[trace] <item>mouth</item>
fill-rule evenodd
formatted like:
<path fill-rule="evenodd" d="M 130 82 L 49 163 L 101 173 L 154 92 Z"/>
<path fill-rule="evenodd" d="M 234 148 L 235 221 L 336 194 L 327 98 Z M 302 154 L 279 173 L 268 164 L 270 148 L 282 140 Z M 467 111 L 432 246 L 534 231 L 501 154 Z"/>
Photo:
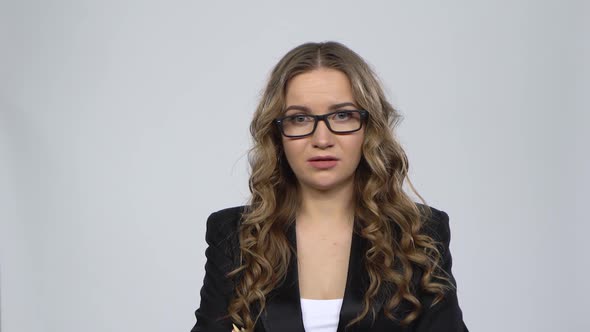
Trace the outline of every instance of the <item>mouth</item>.
<path fill-rule="evenodd" d="M 334 157 L 330 156 L 322 156 L 318 157 L 315 157 L 308 159 L 308 163 L 314 168 L 323 170 L 332 168 L 336 166 L 338 162 L 338 159 Z"/>
<path fill-rule="evenodd" d="M 328 161 L 337 161 L 338 159 L 338 158 L 330 156 L 320 156 L 316 157 L 313 157 L 307 160 L 310 162 Z"/>

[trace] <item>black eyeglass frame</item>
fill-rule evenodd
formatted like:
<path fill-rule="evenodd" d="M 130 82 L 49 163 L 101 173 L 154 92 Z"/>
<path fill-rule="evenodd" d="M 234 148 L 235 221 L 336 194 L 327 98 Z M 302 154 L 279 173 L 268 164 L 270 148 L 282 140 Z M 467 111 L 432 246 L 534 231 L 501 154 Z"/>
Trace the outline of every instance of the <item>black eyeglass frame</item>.
<path fill-rule="evenodd" d="M 304 114 L 305 116 L 314 117 L 314 124 L 313 128 L 310 133 L 303 135 L 287 135 L 284 131 L 283 124 L 283 120 L 294 116 L 301 115 L 301 114 L 285 116 L 280 118 L 275 119 L 275 122 L 278 127 L 280 131 L 285 137 L 292 138 L 298 138 L 313 135 L 317 127 L 319 121 L 324 121 L 327 127 L 332 133 L 337 134 L 345 134 L 354 132 L 358 131 L 362 128 L 363 124 L 367 121 L 369 113 L 365 110 L 340 110 L 321 115 Z M 346 131 L 336 131 L 332 129 L 328 120 L 328 117 L 334 114 L 341 113 L 349 113 L 351 112 L 357 112 L 360 114 L 360 118 L 361 124 L 358 129 Z"/>

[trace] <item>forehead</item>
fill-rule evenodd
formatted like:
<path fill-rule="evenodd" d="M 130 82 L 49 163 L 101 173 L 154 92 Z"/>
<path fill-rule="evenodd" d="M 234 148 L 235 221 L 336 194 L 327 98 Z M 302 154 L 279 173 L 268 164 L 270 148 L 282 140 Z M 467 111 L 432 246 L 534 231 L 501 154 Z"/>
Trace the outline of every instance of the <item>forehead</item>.
<path fill-rule="evenodd" d="M 347 102 L 353 102 L 353 97 L 351 84 L 347 75 L 340 71 L 333 69 L 321 68 L 297 75 L 291 79 L 287 85 L 285 98 L 286 103 L 285 107 L 296 105 L 305 106 L 311 109 L 326 108 L 332 105 Z"/>

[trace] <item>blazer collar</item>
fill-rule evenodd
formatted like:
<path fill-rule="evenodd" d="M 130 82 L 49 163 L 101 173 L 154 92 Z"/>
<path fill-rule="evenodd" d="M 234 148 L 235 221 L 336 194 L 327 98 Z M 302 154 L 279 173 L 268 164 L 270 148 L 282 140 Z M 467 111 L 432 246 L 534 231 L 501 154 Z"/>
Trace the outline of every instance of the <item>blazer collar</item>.
<path fill-rule="evenodd" d="M 289 265 L 286 277 L 283 283 L 272 291 L 267 298 L 265 311 L 261 316 L 265 330 L 269 332 L 299 332 L 304 331 L 300 298 L 297 257 L 293 255 Z M 362 259 L 364 252 L 364 246 L 366 241 L 353 231 L 345 292 L 339 318 L 337 332 L 344 332 L 347 323 L 356 317 L 362 311 L 364 293 L 368 287 L 368 276 L 362 263 Z M 358 328 L 361 331 L 370 329 L 371 323 L 371 314 L 369 313 L 364 319 L 351 327 L 347 332 L 354 331 Z M 287 237 L 290 243 L 296 248 L 296 240 L 295 221 L 287 230 Z M 375 312 L 379 312 L 384 300 L 377 299 L 374 304 Z"/>

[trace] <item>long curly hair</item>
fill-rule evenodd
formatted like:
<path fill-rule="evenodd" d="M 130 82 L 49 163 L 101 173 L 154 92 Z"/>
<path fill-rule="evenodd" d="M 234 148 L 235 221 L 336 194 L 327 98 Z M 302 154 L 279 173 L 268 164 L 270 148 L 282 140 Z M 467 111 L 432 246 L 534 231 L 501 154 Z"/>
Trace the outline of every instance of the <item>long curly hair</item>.
<path fill-rule="evenodd" d="M 284 111 L 287 84 L 294 76 L 320 68 L 336 69 L 346 74 L 351 82 L 354 100 L 361 108 L 369 111 L 369 119 L 366 125 L 361 159 L 355 173 L 355 232 L 368 241 L 368 249 L 365 253 L 364 263 L 370 282 L 363 301 L 363 310 L 348 326 L 360 321 L 371 311 L 373 320 L 376 314 L 371 304 L 382 288 L 396 291 L 391 293 L 384 305 L 384 313 L 390 319 L 407 326 L 418 317 L 423 309 L 411 280 L 417 267 L 423 271 L 419 286 L 422 290 L 436 295 L 433 305 L 439 302 L 453 285 L 440 266 L 441 254 L 437 247 L 439 243 L 422 231 L 422 225 L 432 212 L 428 209 L 422 209 L 402 190 L 405 181 L 427 208 L 425 201 L 417 192 L 408 177 L 409 164 L 406 154 L 392 132 L 402 118 L 386 99 L 381 84 L 369 65 L 354 51 L 337 42 L 303 43 L 289 52 L 274 66 L 250 126 L 253 143 L 248 155 L 251 171 L 249 180 L 250 200 L 243 214 L 239 232 L 241 265 L 229 273 L 227 277 L 234 278 L 235 294 L 228 306 L 228 317 L 250 332 L 266 306 L 266 296 L 285 279 L 290 260 L 297 250 L 288 242 L 286 231 L 293 221 L 300 203 L 297 187 L 297 180 L 285 157 L 280 134 L 274 122 Z M 404 302 L 412 308 L 402 317 L 396 317 L 393 311 Z M 256 306 L 259 312 L 252 312 Z"/>

